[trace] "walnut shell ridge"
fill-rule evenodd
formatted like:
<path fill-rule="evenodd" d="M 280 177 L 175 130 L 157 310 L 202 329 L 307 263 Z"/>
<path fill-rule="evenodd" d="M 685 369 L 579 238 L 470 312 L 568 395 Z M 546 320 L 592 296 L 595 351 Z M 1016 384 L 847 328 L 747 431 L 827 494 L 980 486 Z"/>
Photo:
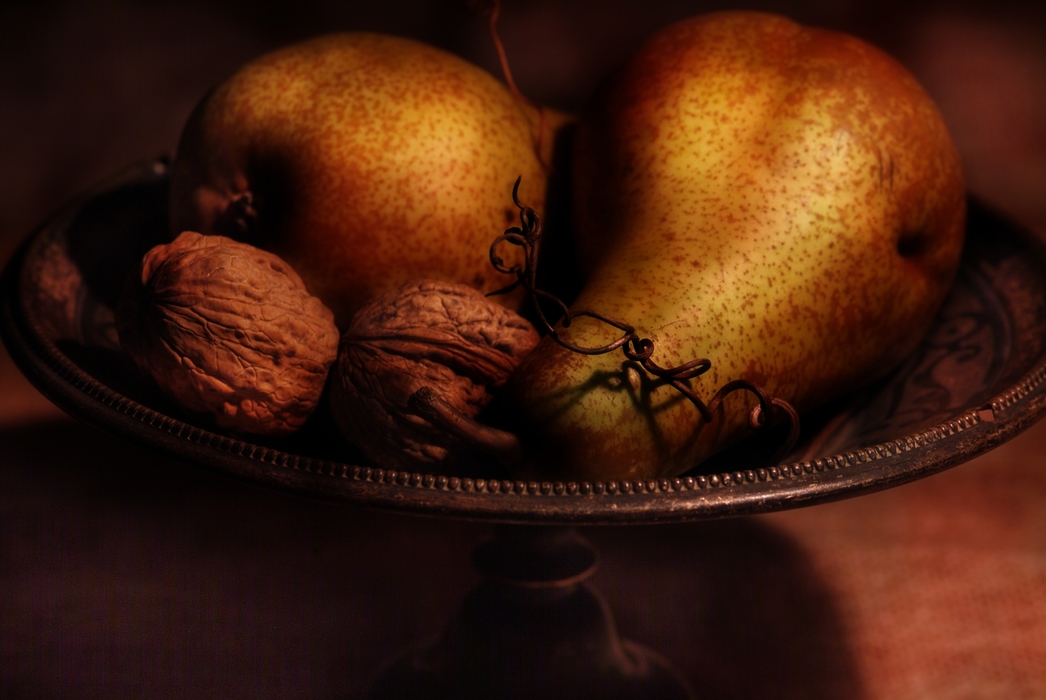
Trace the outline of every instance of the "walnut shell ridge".
<path fill-rule="evenodd" d="M 189 411 L 210 415 L 218 426 L 257 434 L 286 435 L 298 429 L 316 409 L 337 350 L 339 338 L 332 312 L 308 292 L 298 274 L 278 256 L 222 236 L 208 236 L 186 231 L 169 244 L 156 246 L 143 257 L 139 275 L 129 280 L 115 315 L 120 343 L 138 365 L 163 390 Z"/>
<path fill-rule="evenodd" d="M 411 394 L 427 386 L 460 413 L 475 419 L 540 338 L 529 321 L 485 297 L 480 291 L 465 285 L 426 280 L 407 283 L 374 299 L 357 311 L 342 338 L 338 359 L 331 373 L 330 404 L 335 423 L 344 436 L 380 467 L 416 471 L 442 471 L 460 462 L 473 448 L 412 412 L 409 406 Z"/>

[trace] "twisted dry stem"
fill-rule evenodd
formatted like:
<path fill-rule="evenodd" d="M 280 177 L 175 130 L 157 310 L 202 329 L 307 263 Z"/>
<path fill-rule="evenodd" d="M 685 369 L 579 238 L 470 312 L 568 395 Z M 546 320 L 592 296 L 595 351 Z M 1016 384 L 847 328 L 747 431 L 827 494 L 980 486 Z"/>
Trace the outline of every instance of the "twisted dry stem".
<path fill-rule="evenodd" d="M 542 155 L 545 129 L 547 120 L 545 107 L 535 102 L 522 93 L 516 84 L 511 71 L 507 55 L 496 26 L 500 13 L 500 0 L 469 0 L 469 4 L 473 11 L 480 16 L 488 18 L 488 30 L 497 53 L 503 76 L 508 87 L 513 95 L 519 100 L 537 110 L 539 115 L 539 122 L 536 135 L 533 139 L 534 150 L 543 168 L 547 171 L 551 169 L 551 164 L 546 162 Z"/>
<path fill-rule="evenodd" d="M 734 380 L 722 386 L 706 405 L 686 382 L 707 372 L 713 366 L 709 359 L 699 358 L 674 367 L 662 367 L 653 361 L 654 341 L 639 336 L 634 327 L 592 309 L 570 309 L 564 302 L 553 295 L 537 288 L 536 276 L 542 232 L 541 220 L 535 210 L 520 203 L 517 192 L 522 178 L 517 178 L 513 190 L 513 201 L 520 211 L 520 226 L 509 228 L 492 243 L 489 255 L 493 265 L 499 272 L 516 277 L 513 283 L 490 294 L 503 294 L 521 287 L 528 293 L 542 330 L 562 347 L 579 354 L 598 355 L 621 349 L 627 359 L 641 365 L 648 373 L 672 385 L 693 404 L 705 422 L 711 422 L 725 397 L 736 391 L 748 391 L 756 396 L 758 403 L 749 414 L 749 423 L 753 429 L 769 428 L 773 421 L 774 408 L 779 409 L 789 423 L 788 435 L 771 459 L 775 463 L 789 453 L 799 438 L 799 413 L 786 401 L 771 397 L 765 389 L 747 380 Z M 545 304 L 553 306 L 564 329 L 576 318 L 589 317 L 619 330 L 623 333 L 617 340 L 599 347 L 580 346 L 564 338 L 555 328 L 544 308 Z M 522 264 L 507 266 L 497 250 L 503 243 L 522 247 L 525 259 Z"/>

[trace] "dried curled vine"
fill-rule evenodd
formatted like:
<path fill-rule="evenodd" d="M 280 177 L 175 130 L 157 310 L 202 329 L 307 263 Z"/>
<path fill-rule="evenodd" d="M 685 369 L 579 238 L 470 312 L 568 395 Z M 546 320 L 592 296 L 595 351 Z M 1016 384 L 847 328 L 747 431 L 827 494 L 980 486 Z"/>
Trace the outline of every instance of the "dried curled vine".
<path fill-rule="evenodd" d="M 492 243 L 489 254 L 492 264 L 500 273 L 516 276 L 513 283 L 490 294 L 503 294 L 521 287 L 527 292 L 535 311 L 540 329 L 562 347 L 579 354 L 598 355 L 612 352 L 620 348 L 627 359 L 640 365 L 650 374 L 665 381 L 676 389 L 694 405 L 704 421 L 711 422 L 715 413 L 726 396 L 741 389 L 754 394 L 758 402 L 749 415 L 749 423 L 753 429 L 768 428 L 772 422 L 773 408 L 780 409 L 789 424 L 789 434 L 772 459 L 777 462 L 792 450 L 799 436 L 799 415 L 788 401 L 771 397 L 763 387 L 744 379 L 733 380 L 722 386 L 706 405 L 686 382 L 703 374 L 711 368 L 712 362 L 704 357 L 673 367 L 662 367 L 653 361 L 654 341 L 639 336 L 634 327 L 590 309 L 571 309 L 556 296 L 537 288 L 536 279 L 542 229 L 541 219 L 535 210 L 522 204 L 517 196 L 521 178 L 517 178 L 513 190 L 513 201 L 520 211 L 520 226 L 510 227 Z M 557 331 L 544 309 L 549 304 L 558 312 L 557 317 L 563 328 L 568 328 L 574 319 L 585 317 L 594 319 L 621 331 L 621 337 L 606 345 L 590 348 L 577 345 L 567 340 Z M 507 266 L 497 250 L 505 243 L 521 247 L 524 253 L 523 263 Z"/>

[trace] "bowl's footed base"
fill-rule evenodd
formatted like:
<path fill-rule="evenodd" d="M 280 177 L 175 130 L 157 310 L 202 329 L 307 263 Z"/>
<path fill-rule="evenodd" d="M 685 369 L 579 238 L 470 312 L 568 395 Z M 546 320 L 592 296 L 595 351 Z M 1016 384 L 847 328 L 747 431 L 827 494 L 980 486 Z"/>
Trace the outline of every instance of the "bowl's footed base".
<path fill-rule="evenodd" d="M 453 698 L 483 700 L 563 699 L 580 700 L 692 700 L 695 695 L 684 678 L 658 653 L 618 636 L 609 607 L 599 592 L 582 581 L 594 571 L 596 558 L 592 547 L 572 530 L 559 528 L 523 527 L 501 529 L 497 538 L 476 550 L 476 564 L 487 577 L 465 600 L 458 614 L 441 637 L 418 644 L 395 658 L 384 668 L 371 690 L 371 700 L 397 700 L 409 698 Z"/>

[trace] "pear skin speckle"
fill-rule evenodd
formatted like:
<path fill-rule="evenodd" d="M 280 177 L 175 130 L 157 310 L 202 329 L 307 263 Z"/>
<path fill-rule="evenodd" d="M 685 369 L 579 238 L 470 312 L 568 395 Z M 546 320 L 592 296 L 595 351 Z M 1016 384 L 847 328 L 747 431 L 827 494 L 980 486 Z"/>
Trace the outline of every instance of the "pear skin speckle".
<path fill-rule="evenodd" d="M 592 308 L 632 325 L 655 342 L 657 364 L 670 366 L 705 356 L 713 368 L 690 384 L 707 402 L 725 382 L 747 378 L 804 411 L 883 375 L 909 354 L 927 328 L 952 282 L 962 250 L 966 189 L 956 149 L 934 104 L 910 74 L 888 55 L 852 37 L 807 27 L 767 14 L 736 12 L 707 15 L 677 23 L 654 37 L 602 91 L 577 128 L 574 167 L 576 246 L 587 279 L 574 307 Z M 710 426 L 669 386 L 621 389 L 621 355 L 576 356 L 546 341 L 525 361 L 510 385 L 520 427 L 545 470 L 581 480 L 676 475 L 745 434 L 752 397 L 731 394 Z M 582 344 L 595 338 L 592 329 L 570 328 L 571 339 Z"/>
<path fill-rule="evenodd" d="M 487 254 L 490 242 L 506 228 L 506 210 L 514 211 L 511 193 L 516 177 L 522 177 L 521 198 L 539 212 L 543 211 L 548 175 L 535 146 L 540 117 L 532 106 L 520 103 L 498 79 L 459 58 L 418 42 L 378 34 L 351 33 L 330 35 L 296 44 L 256 59 L 212 91 L 196 109 L 183 133 L 172 170 L 172 229 L 235 235 L 223 217 L 230 201 L 248 191 L 258 214 L 254 228 L 241 238 L 276 252 L 294 266 L 311 290 L 334 310 L 341 326 L 363 302 L 411 279 L 428 278 L 476 285 L 487 293 L 512 281 L 492 270 Z M 545 126 L 554 129 L 566 118 L 548 111 Z M 503 301 L 518 305 L 519 296 Z"/>

